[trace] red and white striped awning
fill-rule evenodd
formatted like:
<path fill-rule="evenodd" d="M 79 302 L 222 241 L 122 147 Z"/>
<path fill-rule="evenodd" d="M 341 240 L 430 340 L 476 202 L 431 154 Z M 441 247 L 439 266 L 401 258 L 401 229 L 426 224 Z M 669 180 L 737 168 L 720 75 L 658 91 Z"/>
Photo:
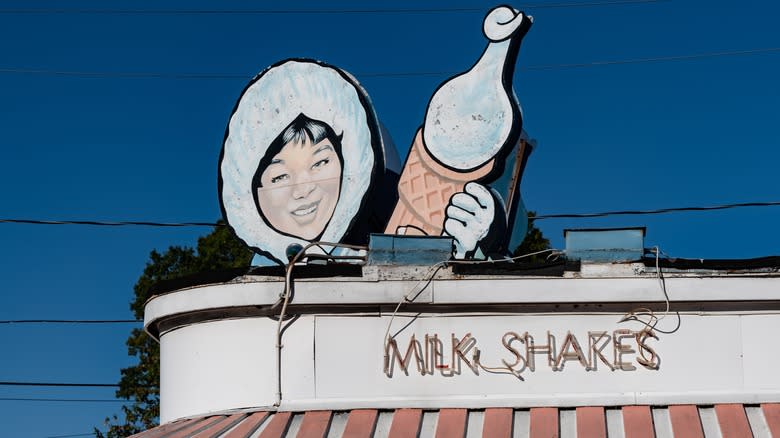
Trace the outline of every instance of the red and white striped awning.
<path fill-rule="evenodd" d="M 758 405 L 720 404 L 712 406 L 678 405 L 659 407 L 642 406 L 514 409 L 510 408 L 424 410 L 420 409 L 328 411 L 284 412 L 247 412 L 228 415 L 214 415 L 172 422 L 136 435 L 137 438 L 183 438 L 187 437 L 208 438 L 279 438 L 283 437 L 314 438 L 338 437 L 349 438 L 386 437 L 390 438 L 509 437 L 551 438 L 556 437 L 598 438 L 707 437 L 739 438 L 748 437 L 780 437 L 780 403 Z"/>

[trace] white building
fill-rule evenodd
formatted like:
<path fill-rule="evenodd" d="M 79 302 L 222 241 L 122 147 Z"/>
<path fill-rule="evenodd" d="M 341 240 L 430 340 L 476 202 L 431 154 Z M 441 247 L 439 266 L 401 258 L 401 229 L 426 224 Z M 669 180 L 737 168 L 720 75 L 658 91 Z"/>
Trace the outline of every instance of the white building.
<path fill-rule="evenodd" d="M 145 327 L 161 343 L 161 426 L 138 436 L 321 437 L 473 437 L 621 437 L 780 436 L 780 351 L 774 339 L 780 325 L 780 259 L 705 261 L 658 258 L 641 250 L 628 261 L 613 261 L 627 255 L 607 245 L 608 251 L 578 246 L 589 233 L 567 235 L 569 259 L 580 257 L 582 262 L 555 258 L 533 265 L 504 262 L 474 264 L 294 266 L 289 304 L 284 305 L 285 278 L 271 275 L 245 275 L 225 283 L 200 285 L 157 295 L 146 304 Z M 284 308 L 285 320 L 280 326 L 278 317 Z"/>

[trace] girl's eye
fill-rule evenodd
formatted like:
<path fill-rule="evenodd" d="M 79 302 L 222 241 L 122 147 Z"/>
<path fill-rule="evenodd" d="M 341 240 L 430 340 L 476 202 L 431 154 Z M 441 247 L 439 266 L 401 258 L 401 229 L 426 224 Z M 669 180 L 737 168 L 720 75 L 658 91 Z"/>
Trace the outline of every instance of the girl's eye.
<path fill-rule="evenodd" d="M 274 184 L 275 184 L 281 181 L 286 180 L 290 177 L 289 176 L 288 174 L 282 174 L 271 178 L 271 183 Z"/>
<path fill-rule="evenodd" d="M 312 169 L 314 169 L 322 167 L 328 164 L 331 161 L 328 159 L 323 159 L 316 162 L 316 163 L 312 165 Z"/>

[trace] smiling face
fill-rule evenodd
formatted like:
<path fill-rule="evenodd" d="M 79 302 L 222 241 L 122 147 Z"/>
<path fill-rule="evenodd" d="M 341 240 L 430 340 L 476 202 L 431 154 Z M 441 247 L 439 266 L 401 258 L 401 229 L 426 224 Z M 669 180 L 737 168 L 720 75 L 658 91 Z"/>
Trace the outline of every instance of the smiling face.
<path fill-rule="evenodd" d="M 313 141 L 308 134 L 294 138 L 285 144 L 279 152 L 273 156 L 270 162 L 260 175 L 260 184 L 257 188 L 257 203 L 263 215 L 270 225 L 280 232 L 307 240 L 314 240 L 323 232 L 333 214 L 340 194 L 342 165 L 333 142 L 327 137 L 317 142 Z"/>

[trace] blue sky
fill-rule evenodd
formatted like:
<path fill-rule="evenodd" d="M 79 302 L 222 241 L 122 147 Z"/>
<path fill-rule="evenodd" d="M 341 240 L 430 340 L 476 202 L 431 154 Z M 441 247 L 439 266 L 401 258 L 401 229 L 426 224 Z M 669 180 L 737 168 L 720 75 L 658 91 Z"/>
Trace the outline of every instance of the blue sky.
<path fill-rule="evenodd" d="M 264 14 L 0 14 L 0 68 L 95 72 L 189 73 L 242 76 L 237 78 L 205 79 L 59 76 L 0 72 L 1 217 L 8 218 L 176 221 L 212 221 L 218 218 L 217 163 L 227 119 L 248 78 L 272 63 L 288 57 L 313 57 L 353 72 L 366 89 L 403 158 L 436 86 L 450 74 L 470 67 L 485 46 L 480 21 L 494 3 L 477 1 L 311 2 L 87 2 L 69 2 L 4 2 L 0 8 L 329 9 L 477 8 L 481 11 L 421 13 Z M 559 1 L 539 0 L 526 10 L 536 18 L 519 55 L 514 87 L 524 109 L 524 127 L 540 144 L 528 162 L 521 189 L 526 206 L 542 214 L 653 208 L 780 200 L 776 170 L 780 154 L 780 51 L 687 60 L 579 67 L 560 65 L 780 47 L 776 21 L 780 8 L 777 2 L 668 1 L 583 7 L 543 7 Z M 0 319 L 128 319 L 132 288 L 153 249 L 163 250 L 172 245 L 192 245 L 207 229 L 109 228 L 0 224 L 2 291 L 0 295 Z M 131 325 L 103 326 L 0 325 L 0 381 L 117 382 L 120 368 L 130 364 L 124 343 Z M 698 258 L 743 258 L 780 254 L 779 207 L 712 212 L 538 222 L 555 247 L 561 247 L 563 228 L 647 225 L 646 246 L 658 245 L 671 256 Z M 0 418 L 5 436 L 41 437 L 85 433 L 119 410 L 119 403 L 0 402 Z M 112 398 L 113 389 L 0 388 L 0 397 Z M 442 72 L 433 75 L 379 76 L 375 73 Z"/>

